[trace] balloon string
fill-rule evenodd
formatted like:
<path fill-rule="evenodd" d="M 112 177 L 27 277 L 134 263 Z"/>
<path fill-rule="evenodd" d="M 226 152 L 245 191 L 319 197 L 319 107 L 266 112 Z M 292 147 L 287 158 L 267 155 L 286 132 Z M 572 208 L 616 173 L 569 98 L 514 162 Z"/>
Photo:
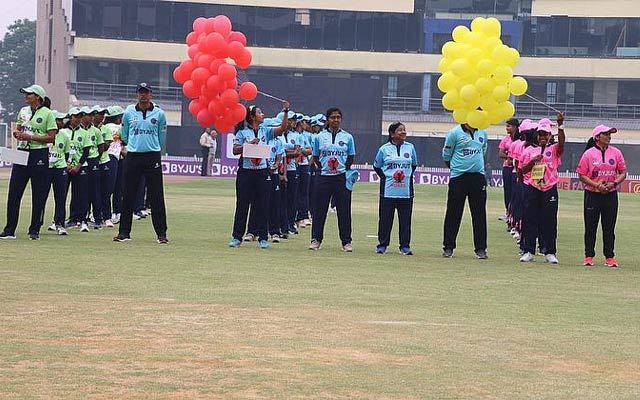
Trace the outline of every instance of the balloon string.
<path fill-rule="evenodd" d="M 285 102 L 287 100 L 282 99 L 264 92 L 260 91 L 258 91 L 258 93 L 264 96 L 281 102 Z"/>
<path fill-rule="evenodd" d="M 526 93 L 524 95 L 529 98 L 541 104 L 558 113 L 562 113 L 563 112 L 559 110 L 546 103 L 543 102 L 530 95 Z"/>

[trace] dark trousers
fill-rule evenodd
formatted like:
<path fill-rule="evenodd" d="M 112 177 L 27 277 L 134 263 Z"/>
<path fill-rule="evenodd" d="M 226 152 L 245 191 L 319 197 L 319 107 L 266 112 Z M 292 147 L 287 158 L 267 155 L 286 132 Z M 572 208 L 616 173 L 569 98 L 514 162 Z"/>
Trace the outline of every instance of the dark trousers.
<path fill-rule="evenodd" d="M 44 217 L 44 211 L 50 184 L 50 174 L 48 166 L 48 148 L 29 150 L 28 164 L 26 166 L 14 164 L 12 167 L 7 202 L 7 218 L 4 232 L 14 236 L 18 224 L 20 207 L 21 201 L 28 182 L 31 182 L 32 200 L 31 221 L 28 232 L 30 234 L 38 234 L 43 223 Z"/>
<path fill-rule="evenodd" d="M 309 191 L 310 173 L 308 165 L 299 165 L 298 168 L 298 199 L 296 221 L 300 221 L 309 218 Z"/>
<path fill-rule="evenodd" d="M 129 152 L 124 164 L 124 183 L 123 206 L 119 230 L 119 235 L 127 237 L 130 236 L 136 195 L 140 181 L 144 176 L 148 190 L 148 196 L 151 207 L 152 215 L 152 221 L 155 232 L 158 237 L 166 237 L 167 228 L 166 217 L 166 211 L 164 198 L 161 156 L 161 152 L 133 153 Z"/>
<path fill-rule="evenodd" d="M 521 226 L 523 212 L 524 192 L 526 185 L 517 181 L 517 174 L 512 173 L 512 178 L 511 199 L 509 204 L 510 210 L 510 223 L 511 227 L 520 230 Z"/>
<path fill-rule="evenodd" d="M 540 249 L 543 254 L 556 254 L 558 198 L 558 191 L 556 186 L 545 192 L 539 190 L 529 185 L 525 185 L 524 198 L 524 211 L 522 225 L 522 242 L 524 243 L 523 250 L 528 253 L 535 254 L 536 246 L 536 241 L 540 245 Z"/>
<path fill-rule="evenodd" d="M 297 230 L 295 226 L 297 209 L 298 191 L 298 171 L 287 171 L 287 180 L 286 189 L 283 193 L 283 198 L 281 207 L 284 209 L 283 215 L 283 219 L 281 224 L 281 228 L 284 233 Z"/>
<path fill-rule="evenodd" d="M 480 173 L 466 173 L 449 180 L 448 191 L 447 206 L 444 223 L 444 233 L 443 248 L 456 249 L 456 240 L 459 230 L 463 214 L 465 202 L 468 198 L 472 221 L 474 246 L 474 251 L 486 250 L 487 241 L 486 203 L 487 197 L 485 176 Z"/>
<path fill-rule="evenodd" d="M 124 159 L 117 160 L 116 176 L 114 186 L 114 190 L 112 198 L 112 209 L 113 213 L 120 214 L 122 206 L 123 190 L 124 181 L 123 177 L 124 167 Z"/>
<path fill-rule="evenodd" d="M 89 201 L 93 215 L 95 224 L 97 225 L 102 223 L 102 206 L 101 183 L 101 175 L 100 171 L 99 158 L 91 158 L 87 160 L 88 166 L 88 179 Z"/>
<path fill-rule="evenodd" d="M 70 207 L 70 217 L 73 222 L 87 222 L 87 217 L 89 204 L 88 181 L 88 167 L 84 166 L 74 175 L 70 175 L 71 191 L 72 197 Z"/>
<path fill-rule="evenodd" d="M 595 246 L 598 223 L 601 222 L 603 234 L 603 250 L 605 258 L 611 258 L 615 256 L 614 250 L 615 242 L 615 228 L 617 220 L 618 206 L 618 192 L 614 191 L 607 194 L 596 193 L 584 190 L 584 218 L 585 232 L 584 236 L 585 250 L 585 257 L 595 257 Z"/>
<path fill-rule="evenodd" d="M 315 199 L 314 192 L 316 176 L 320 174 L 320 173 L 314 163 L 309 166 L 310 175 L 309 176 L 309 187 L 308 191 L 309 195 L 308 199 L 309 211 L 313 219 L 313 214 L 315 207 Z"/>
<path fill-rule="evenodd" d="M 210 172 L 209 170 L 208 172 L 208 163 L 209 151 L 210 151 L 209 147 L 207 147 L 201 146 L 201 154 L 202 158 L 201 167 L 201 176 L 208 176 Z"/>
<path fill-rule="evenodd" d="M 378 245 L 388 247 L 390 243 L 390 238 L 396 209 L 398 211 L 399 231 L 399 249 L 410 247 L 411 231 L 411 222 L 413 203 L 413 198 L 392 198 L 380 197 L 379 206 Z"/>
<path fill-rule="evenodd" d="M 66 201 L 69 185 L 69 176 L 66 168 L 50 168 L 50 184 L 53 189 L 55 208 L 53 221 L 57 225 L 65 226 L 66 210 Z"/>
<path fill-rule="evenodd" d="M 511 200 L 512 194 L 511 195 L 512 187 L 512 167 L 503 167 L 502 171 L 503 183 L 503 190 L 505 210 L 509 211 L 509 204 Z"/>
<path fill-rule="evenodd" d="M 271 188 L 270 172 L 266 169 L 254 170 L 239 168 L 236 180 L 236 208 L 235 212 L 232 236 L 234 239 L 241 240 L 247 229 L 247 220 L 250 207 L 255 215 L 254 221 L 259 240 L 268 240 L 267 229 L 267 203 L 265 200 Z"/>
<path fill-rule="evenodd" d="M 315 198 L 315 208 L 313 213 L 314 219 L 312 227 L 312 238 L 322 243 L 324 232 L 324 227 L 326 220 L 330 199 L 333 198 L 336 204 L 339 234 L 342 245 L 352 242 L 352 237 L 351 200 L 352 192 L 346 188 L 346 181 L 345 174 L 330 176 L 325 176 L 317 174 L 315 180 L 314 191 L 313 195 Z"/>
<path fill-rule="evenodd" d="M 136 191 L 135 199 L 134 204 L 134 212 L 139 212 L 146 208 L 146 203 L 145 198 L 147 186 L 146 188 L 146 180 L 144 176 L 142 176 L 138 184 Z"/>
<path fill-rule="evenodd" d="M 282 201 L 282 190 L 279 179 L 280 175 L 276 172 L 271 174 L 271 184 L 268 209 L 268 232 L 272 235 L 281 235 L 280 222 L 280 204 Z"/>
<path fill-rule="evenodd" d="M 110 159 L 107 163 L 100 164 L 101 183 L 102 215 L 102 220 L 107 220 L 111 219 L 112 214 L 111 201 L 111 197 L 114 191 L 117 174 L 118 163 L 116 158 L 109 155 Z"/>

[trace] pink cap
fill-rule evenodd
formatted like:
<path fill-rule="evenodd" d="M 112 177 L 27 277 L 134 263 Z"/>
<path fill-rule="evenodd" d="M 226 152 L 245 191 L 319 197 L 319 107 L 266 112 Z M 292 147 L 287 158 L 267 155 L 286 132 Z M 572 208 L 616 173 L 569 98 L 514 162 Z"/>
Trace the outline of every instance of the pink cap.
<path fill-rule="evenodd" d="M 604 125 L 598 125 L 593 129 L 592 133 L 592 137 L 595 138 L 599 134 L 608 132 L 611 133 L 616 133 L 617 129 L 616 128 L 612 128 Z"/>
<path fill-rule="evenodd" d="M 542 118 L 538 123 L 537 131 L 542 131 L 550 133 L 552 133 L 552 130 L 551 125 L 552 125 L 551 121 L 547 118 Z"/>
<path fill-rule="evenodd" d="M 519 130 L 522 132 L 529 130 L 535 129 L 537 128 L 537 124 L 529 119 L 524 119 L 521 123 L 519 127 Z"/>

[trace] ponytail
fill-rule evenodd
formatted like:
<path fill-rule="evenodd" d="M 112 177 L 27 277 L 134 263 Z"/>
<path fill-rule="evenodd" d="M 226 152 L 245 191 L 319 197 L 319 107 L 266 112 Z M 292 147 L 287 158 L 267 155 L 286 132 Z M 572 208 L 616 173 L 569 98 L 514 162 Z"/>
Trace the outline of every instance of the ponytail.
<path fill-rule="evenodd" d="M 51 108 L 51 101 L 49 97 L 45 96 L 42 102 L 42 104 L 44 107 Z"/>
<path fill-rule="evenodd" d="M 592 137 L 590 137 L 587 142 L 586 146 L 585 151 L 590 149 L 591 148 L 596 146 L 596 143 L 594 138 Z"/>

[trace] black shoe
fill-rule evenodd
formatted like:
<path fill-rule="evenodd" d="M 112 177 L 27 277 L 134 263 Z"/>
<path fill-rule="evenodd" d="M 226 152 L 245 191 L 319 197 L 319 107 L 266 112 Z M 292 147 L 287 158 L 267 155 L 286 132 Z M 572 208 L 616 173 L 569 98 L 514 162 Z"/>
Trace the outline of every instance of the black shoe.
<path fill-rule="evenodd" d="M 16 238 L 15 234 L 10 234 L 3 231 L 3 232 L 0 233 L 0 240 L 15 240 Z"/>
<path fill-rule="evenodd" d="M 159 236 L 157 239 L 157 243 L 160 244 L 168 244 L 169 242 L 166 236 Z"/>
<path fill-rule="evenodd" d="M 447 258 L 451 258 L 453 255 L 453 249 L 448 248 L 444 248 L 442 254 L 443 257 Z"/>
<path fill-rule="evenodd" d="M 39 239 L 39 234 L 37 233 L 30 233 L 29 236 L 29 240 L 39 240 L 40 238 Z"/>
<path fill-rule="evenodd" d="M 486 250 L 479 250 L 475 252 L 477 259 L 488 259 L 488 254 L 487 256 Z"/>
<path fill-rule="evenodd" d="M 131 240 L 130 236 L 118 235 L 113 238 L 113 241 L 118 242 L 124 242 L 131 241 Z"/>

